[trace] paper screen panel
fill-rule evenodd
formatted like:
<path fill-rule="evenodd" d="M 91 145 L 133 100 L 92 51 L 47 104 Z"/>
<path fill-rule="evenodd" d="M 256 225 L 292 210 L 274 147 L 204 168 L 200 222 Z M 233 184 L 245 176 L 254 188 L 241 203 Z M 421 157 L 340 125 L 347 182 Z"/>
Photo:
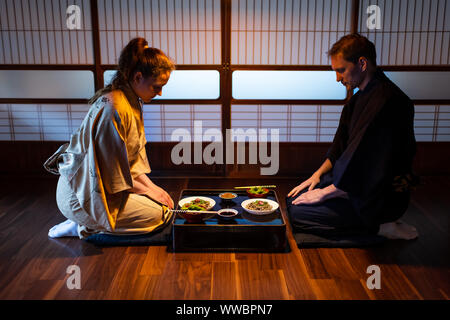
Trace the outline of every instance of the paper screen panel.
<path fill-rule="evenodd" d="M 132 38 L 143 37 L 148 41 L 150 46 L 159 48 L 162 50 L 179 64 L 221 64 L 221 33 L 220 0 L 111 0 L 98 0 L 100 38 L 101 46 L 101 58 L 102 64 L 116 64 L 121 50 Z"/>
<path fill-rule="evenodd" d="M 90 105 L 70 104 L 65 105 L 57 104 L 0 104 L 0 140 L 16 141 L 23 140 L 54 141 L 68 141 L 72 133 L 78 129 L 87 113 Z M 202 128 L 202 133 L 209 129 L 214 129 L 221 133 L 221 105 L 145 105 L 143 113 L 146 136 L 148 141 L 163 142 L 170 142 L 172 133 L 176 129 L 184 129 L 190 132 L 192 142 L 193 140 L 195 122 L 198 121 Z"/>
<path fill-rule="evenodd" d="M 0 70 L 0 98 L 56 98 L 79 99 L 90 99 L 94 94 L 94 76 L 92 71 L 80 70 Z"/>
<path fill-rule="evenodd" d="M 329 65 L 329 60 L 326 53 L 334 42 L 344 35 L 350 32 L 351 10 L 351 0 L 288 0 L 284 1 L 274 0 L 232 0 L 231 53 L 231 63 L 236 64 L 249 64 L 258 65 L 262 64 L 279 65 Z"/>
<path fill-rule="evenodd" d="M 91 17 L 89 0 L 75 0 L 71 1 L 63 0 L 1 0 L 0 5 L 0 64 L 93 64 Z M 81 29 L 68 30 L 66 20 L 70 16 L 65 12 L 70 5 L 77 5 L 80 9 Z"/>
<path fill-rule="evenodd" d="M 234 99 L 289 99 L 293 100 L 297 99 L 310 100 L 328 100 L 332 99 L 339 100 L 345 100 L 347 92 L 344 86 L 336 81 L 336 73 L 333 71 L 285 71 L 263 70 L 253 71 L 245 70 L 233 71 L 232 78 L 232 94 Z"/>
<path fill-rule="evenodd" d="M 358 30 L 363 35 L 367 36 L 375 45 L 377 49 L 377 63 L 381 65 L 445 65 L 450 63 L 449 49 L 450 45 L 450 0 L 379 0 L 375 1 L 363 0 L 360 1 L 359 24 Z M 380 29 L 369 29 L 367 21 L 373 13 L 367 13 L 368 5 L 377 5 L 380 9 Z"/>
<path fill-rule="evenodd" d="M 324 105 L 233 105 L 231 114 L 232 128 L 245 130 L 250 129 L 278 129 L 280 134 L 280 142 L 332 142 L 337 128 L 342 110 L 342 106 Z M 415 106 L 415 117 L 414 124 L 415 134 L 417 141 L 450 141 L 450 106 L 446 105 L 431 106 L 425 105 Z"/>
<path fill-rule="evenodd" d="M 392 80 L 410 99 L 424 99 L 428 100 L 435 99 L 439 100 L 450 99 L 450 92 L 448 89 L 450 81 L 450 72 L 442 71 L 431 72 L 423 71 L 393 71 L 391 72 L 385 72 L 386 76 Z"/>
<path fill-rule="evenodd" d="M 0 104 L 0 140 L 7 140 L 14 141 L 27 140 L 50 141 L 68 141 L 72 133 L 79 127 L 89 108 L 89 105 L 79 104 L 69 104 L 65 105 L 57 104 Z"/>
<path fill-rule="evenodd" d="M 280 129 L 280 142 L 331 142 L 336 131 L 343 106 L 299 105 L 233 105 L 231 117 L 233 129 Z M 67 141 L 72 133 L 79 127 L 89 108 L 86 104 L 0 104 L 0 140 L 17 141 L 22 140 Z M 147 140 L 160 142 L 171 141 L 171 133 L 178 128 L 186 129 L 193 135 L 195 121 L 201 121 L 202 133 L 209 129 L 221 130 L 221 105 L 144 105 L 144 122 Z M 450 105 L 416 105 L 415 110 L 414 130 L 417 141 L 431 142 L 436 141 L 450 141 Z"/>
<path fill-rule="evenodd" d="M 170 78 L 167 84 L 163 87 L 161 96 L 156 96 L 154 100 L 165 99 L 217 99 L 220 95 L 220 75 L 218 71 L 212 70 L 174 70 L 171 74 Z M 104 82 L 105 86 L 109 84 L 117 71 L 113 70 L 108 70 L 104 72 Z"/>
<path fill-rule="evenodd" d="M 199 132 L 201 126 L 201 134 L 204 134 L 207 129 L 214 129 L 218 132 L 221 132 L 221 105 L 151 105 L 145 105 L 144 110 L 144 122 L 147 141 L 168 142 L 172 141 L 172 134 L 175 130 L 180 129 L 187 130 L 190 141 L 200 141 L 194 138 L 194 128 L 197 123 Z"/>
<path fill-rule="evenodd" d="M 327 142 L 331 141 L 335 133 L 339 120 L 342 106 L 302 105 L 233 105 L 231 119 L 233 129 L 243 129 L 244 131 L 249 128 L 257 129 L 278 129 L 280 136 L 280 142 Z"/>

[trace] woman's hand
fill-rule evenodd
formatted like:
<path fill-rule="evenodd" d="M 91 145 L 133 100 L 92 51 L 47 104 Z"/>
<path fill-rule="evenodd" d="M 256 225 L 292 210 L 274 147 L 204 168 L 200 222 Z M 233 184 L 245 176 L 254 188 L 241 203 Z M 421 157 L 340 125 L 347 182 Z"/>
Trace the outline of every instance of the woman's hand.
<path fill-rule="evenodd" d="M 147 193 L 150 197 L 158 201 L 172 209 L 174 208 L 174 203 L 172 199 L 168 193 L 164 190 L 162 188 L 155 186 L 157 187 Z"/>
<path fill-rule="evenodd" d="M 142 174 L 132 181 L 134 186 L 131 192 L 141 194 L 143 193 L 163 204 L 167 205 L 170 209 L 174 209 L 174 203 L 172 199 L 168 193 L 160 187 L 155 184 L 150 180 L 146 174 Z"/>
<path fill-rule="evenodd" d="M 319 175 L 315 173 L 311 177 L 294 188 L 288 193 L 288 197 L 293 197 L 306 188 L 309 187 L 308 190 L 309 191 L 313 190 L 316 185 L 320 182 L 320 175 Z"/>

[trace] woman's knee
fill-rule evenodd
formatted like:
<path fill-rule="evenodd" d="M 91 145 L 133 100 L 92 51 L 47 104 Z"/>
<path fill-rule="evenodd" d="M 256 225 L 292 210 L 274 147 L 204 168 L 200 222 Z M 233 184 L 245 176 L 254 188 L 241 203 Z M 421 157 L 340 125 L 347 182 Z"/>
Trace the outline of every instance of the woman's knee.
<path fill-rule="evenodd" d="M 161 222 L 163 219 L 163 211 L 162 207 L 154 202 L 148 198 L 144 196 L 136 194 L 129 194 L 128 198 L 124 206 L 118 215 L 117 220 L 117 224 L 122 226 L 139 225 L 141 226 L 150 225 Z"/>

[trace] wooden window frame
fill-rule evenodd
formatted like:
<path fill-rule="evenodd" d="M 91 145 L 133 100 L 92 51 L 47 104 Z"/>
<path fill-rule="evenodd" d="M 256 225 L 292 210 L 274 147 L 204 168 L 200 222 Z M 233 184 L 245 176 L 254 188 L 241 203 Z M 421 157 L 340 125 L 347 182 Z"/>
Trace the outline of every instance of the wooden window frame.
<path fill-rule="evenodd" d="M 231 105 L 247 104 L 272 105 L 282 104 L 297 105 L 337 105 L 344 104 L 347 99 L 351 97 L 352 92 L 348 90 L 346 99 L 340 100 L 303 100 L 281 99 L 274 100 L 268 99 L 253 99 L 249 100 L 243 99 L 233 99 L 232 94 L 232 73 L 237 70 L 261 70 L 332 71 L 331 67 L 327 65 L 231 65 L 231 0 L 221 0 L 221 64 L 194 64 L 177 65 L 177 70 L 214 70 L 220 73 L 220 96 L 216 99 L 161 99 L 150 102 L 153 104 L 218 104 L 222 106 L 222 131 L 225 137 L 225 130 L 231 127 Z M 117 65 L 101 64 L 99 19 L 97 0 L 90 0 L 90 4 L 94 63 L 77 65 L 71 64 L 62 65 L 58 64 L 0 64 L 0 70 L 91 70 L 94 74 L 95 90 L 102 88 L 104 84 L 103 73 L 107 70 L 116 69 Z M 5 104 L 82 104 L 89 102 L 85 99 L 51 99 L 0 98 L 0 103 Z M 380 66 L 386 71 L 450 71 L 450 65 L 403 65 L 401 66 Z M 360 0 L 352 0 L 350 32 L 357 32 L 359 22 Z M 450 104 L 450 99 L 442 100 L 428 99 L 426 100 L 414 100 L 414 104 L 423 105 Z"/>

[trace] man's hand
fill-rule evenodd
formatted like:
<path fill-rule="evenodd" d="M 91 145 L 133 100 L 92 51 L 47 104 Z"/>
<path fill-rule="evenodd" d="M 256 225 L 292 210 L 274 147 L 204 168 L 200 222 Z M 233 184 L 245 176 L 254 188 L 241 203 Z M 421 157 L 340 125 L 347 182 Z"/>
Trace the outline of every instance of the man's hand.
<path fill-rule="evenodd" d="M 316 174 L 313 174 L 310 178 L 300 184 L 296 187 L 294 188 L 288 193 L 288 197 L 293 197 L 306 188 L 309 187 L 308 190 L 309 191 L 313 190 L 316 185 L 320 182 L 320 175 Z"/>
<path fill-rule="evenodd" d="M 345 192 L 337 188 L 332 184 L 322 189 L 315 189 L 304 193 L 295 199 L 292 204 L 296 205 L 301 204 L 316 204 L 324 201 L 331 198 L 341 197 L 348 198 L 348 194 Z"/>
<path fill-rule="evenodd" d="M 293 201 L 292 200 L 292 204 L 296 205 L 301 204 L 314 204 L 319 203 L 325 200 L 327 194 L 326 193 L 325 189 L 315 189 L 306 192 L 302 194 Z"/>

